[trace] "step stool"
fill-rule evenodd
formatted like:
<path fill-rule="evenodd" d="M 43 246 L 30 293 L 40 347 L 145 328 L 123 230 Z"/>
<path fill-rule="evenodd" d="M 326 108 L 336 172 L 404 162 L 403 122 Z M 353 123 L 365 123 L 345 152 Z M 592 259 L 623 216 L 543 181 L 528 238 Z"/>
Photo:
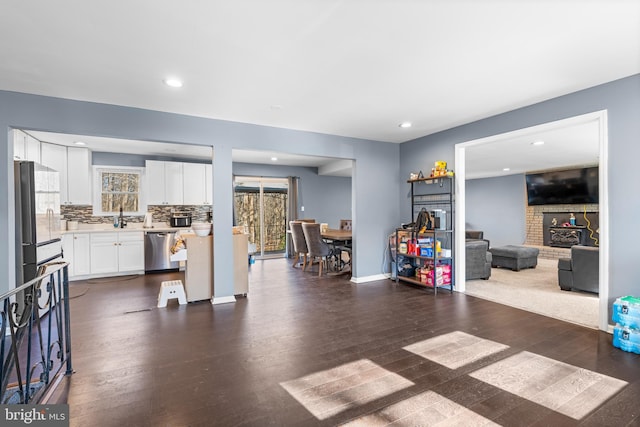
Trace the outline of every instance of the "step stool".
<path fill-rule="evenodd" d="M 167 301 L 170 299 L 178 299 L 179 304 L 182 305 L 187 304 L 187 300 L 182 281 L 180 280 L 174 280 L 170 281 L 163 281 L 161 284 L 160 291 L 158 297 L 158 303 L 157 307 L 161 308 L 167 306 Z"/>

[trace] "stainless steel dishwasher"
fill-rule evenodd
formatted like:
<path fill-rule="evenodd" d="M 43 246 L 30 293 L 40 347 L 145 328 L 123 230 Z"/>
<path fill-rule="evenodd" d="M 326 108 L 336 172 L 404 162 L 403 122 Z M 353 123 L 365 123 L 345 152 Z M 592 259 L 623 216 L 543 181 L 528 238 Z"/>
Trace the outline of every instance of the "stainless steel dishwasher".
<path fill-rule="evenodd" d="M 144 249 L 145 255 L 145 273 L 172 271 L 177 271 L 179 268 L 179 262 L 170 260 L 171 253 L 170 250 L 174 242 L 175 232 L 157 232 L 145 231 L 145 245 Z"/>

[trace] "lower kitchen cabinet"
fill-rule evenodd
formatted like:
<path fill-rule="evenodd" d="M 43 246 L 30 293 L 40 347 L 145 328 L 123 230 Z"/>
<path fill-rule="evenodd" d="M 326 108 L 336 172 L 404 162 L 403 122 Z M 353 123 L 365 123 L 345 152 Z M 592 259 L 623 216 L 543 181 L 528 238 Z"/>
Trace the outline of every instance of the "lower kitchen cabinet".
<path fill-rule="evenodd" d="M 118 271 L 121 272 L 137 271 L 144 270 L 144 232 L 123 232 L 119 233 L 118 248 Z"/>
<path fill-rule="evenodd" d="M 82 279 L 92 277 L 101 277 L 131 272 L 144 272 L 144 232 L 128 231 L 126 232 L 101 232 L 65 233 L 62 238 L 63 252 L 65 261 L 69 262 L 69 279 Z"/>
<path fill-rule="evenodd" d="M 88 275 L 91 273 L 90 254 L 90 234 L 84 233 L 67 233 L 62 236 L 63 257 L 65 261 L 69 262 L 68 273 L 69 277 Z"/>
<path fill-rule="evenodd" d="M 133 271 L 144 270 L 144 232 L 110 232 L 108 233 L 91 233 L 90 258 L 91 256 L 91 274 L 118 273 Z"/>
<path fill-rule="evenodd" d="M 118 233 L 96 233 L 91 235 L 90 253 L 91 265 L 91 273 L 94 274 L 118 272 Z"/>

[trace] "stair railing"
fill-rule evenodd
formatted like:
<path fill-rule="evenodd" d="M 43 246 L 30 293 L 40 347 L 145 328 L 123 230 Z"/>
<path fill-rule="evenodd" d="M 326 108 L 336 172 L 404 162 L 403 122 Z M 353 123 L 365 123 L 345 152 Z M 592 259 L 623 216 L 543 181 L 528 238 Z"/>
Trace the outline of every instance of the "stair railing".
<path fill-rule="evenodd" d="M 63 373 L 69 376 L 72 372 L 68 271 L 68 262 L 51 262 L 40 267 L 36 278 L 0 296 L 0 358 L 2 362 L 0 366 L 0 404 L 34 404 L 43 403 L 43 399 L 52 388 L 56 378 Z"/>

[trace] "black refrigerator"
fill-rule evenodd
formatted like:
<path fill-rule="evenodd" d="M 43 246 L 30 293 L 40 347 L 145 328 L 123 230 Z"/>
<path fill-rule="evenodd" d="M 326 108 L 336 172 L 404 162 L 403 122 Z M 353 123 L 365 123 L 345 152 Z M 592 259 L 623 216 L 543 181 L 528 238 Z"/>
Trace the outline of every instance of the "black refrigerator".
<path fill-rule="evenodd" d="M 58 172 L 42 165 L 31 161 L 14 161 L 15 199 L 16 253 L 16 288 L 36 277 L 41 266 L 45 266 L 52 261 L 61 260 L 62 256 L 62 249 L 60 223 L 60 181 Z M 41 286 L 40 306 L 45 307 L 39 311 L 41 316 L 49 310 L 45 303 L 48 298 L 47 286 Z"/>

